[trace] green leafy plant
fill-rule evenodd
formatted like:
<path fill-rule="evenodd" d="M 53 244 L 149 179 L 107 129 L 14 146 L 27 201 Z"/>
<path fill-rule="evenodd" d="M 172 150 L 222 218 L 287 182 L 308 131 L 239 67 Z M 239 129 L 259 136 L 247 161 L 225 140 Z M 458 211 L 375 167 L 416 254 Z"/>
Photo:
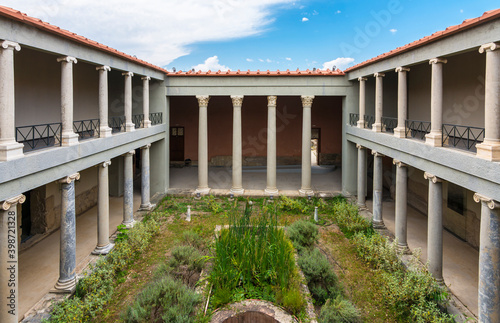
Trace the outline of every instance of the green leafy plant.
<path fill-rule="evenodd" d="M 304 220 L 300 220 L 295 222 L 287 228 L 287 234 L 294 246 L 299 252 L 305 249 L 310 249 L 318 241 L 319 237 L 318 228 L 312 223 Z"/>
<path fill-rule="evenodd" d="M 322 306 L 319 318 L 319 323 L 356 323 L 361 321 L 361 315 L 359 310 L 350 302 L 346 300 L 339 296 L 335 297 L 337 298 L 327 300 L 324 306 Z"/>

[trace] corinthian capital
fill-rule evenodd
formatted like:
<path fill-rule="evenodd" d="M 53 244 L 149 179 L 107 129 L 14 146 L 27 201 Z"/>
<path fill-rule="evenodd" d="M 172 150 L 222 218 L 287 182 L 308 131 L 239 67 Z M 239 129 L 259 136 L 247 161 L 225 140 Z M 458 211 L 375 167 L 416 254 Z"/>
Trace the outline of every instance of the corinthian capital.
<path fill-rule="evenodd" d="M 207 95 L 197 95 L 196 97 L 198 101 L 200 107 L 202 106 L 207 107 L 209 102 L 210 97 Z"/>
<path fill-rule="evenodd" d="M 305 95 L 301 96 L 301 98 L 303 107 L 311 107 L 314 99 L 314 96 L 306 96 Z"/>
<path fill-rule="evenodd" d="M 241 107 L 242 105 L 243 100 L 243 96 L 237 95 L 232 95 L 231 97 L 233 105 L 234 106 L 236 106 Z"/>
<path fill-rule="evenodd" d="M 27 197 L 22 194 L 15 197 L 5 200 L 2 204 L 2 209 L 6 211 L 8 210 L 14 205 L 18 203 L 22 204 L 23 203 L 25 202 L 26 198 Z"/>
<path fill-rule="evenodd" d="M 269 96 L 267 97 L 268 101 L 268 106 L 276 106 L 277 98 L 277 96 Z"/>

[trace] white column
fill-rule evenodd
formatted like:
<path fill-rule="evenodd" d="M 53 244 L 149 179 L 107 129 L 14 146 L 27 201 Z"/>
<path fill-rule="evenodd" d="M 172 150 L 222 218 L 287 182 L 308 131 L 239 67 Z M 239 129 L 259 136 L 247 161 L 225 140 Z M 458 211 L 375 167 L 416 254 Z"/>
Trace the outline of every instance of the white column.
<path fill-rule="evenodd" d="M 267 146 L 267 182 L 265 192 L 268 195 L 278 195 L 278 191 L 276 181 L 276 118 L 276 114 L 277 96 L 268 96 L 268 111 Z"/>
<path fill-rule="evenodd" d="M 61 186 L 61 214 L 60 237 L 60 263 L 59 278 L 55 286 L 55 291 L 62 293 L 71 293 L 74 289 L 76 285 L 76 231 L 75 186 L 75 181 L 80 179 L 80 173 L 76 173 L 60 180 Z"/>
<path fill-rule="evenodd" d="M 311 187 L 311 110 L 314 96 L 301 96 L 302 103 L 303 107 L 303 117 L 302 140 L 302 169 L 301 171 L 302 175 L 301 188 L 299 191 L 300 195 L 305 196 L 309 196 L 314 194 L 314 193 Z"/>
<path fill-rule="evenodd" d="M 18 43 L 5 40 L 0 44 L 0 161 L 5 161 L 21 157 L 23 156 L 23 144 L 16 142 L 15 135 L 16 131 L 15 116 L 15 93 L 14 70 L 14 51 L 18 51 L 21 49 Z"/>
<path fill-rule="evenodd" d="M 497 43 L 489 43 L 480 47 L 479 52 L 482 53 L 486 52 L 485 90 L 485 137 L 483 143 L 476 145 L 477 151 L 477 156 L 492 161 L 500 162 L 500 72 L 500 45 Z"/>
<path fill-rule="evenodd" d="M 233 150 L 232 171 L 232 185 L 231 192 L 234 194 L 243 194 L 244 190 L 242 186 L 242 128 L 241 111 L 243 99 L 243 96 L 231 96 L 232 101 L 233 105 L 233 134 L 232 145 Z"/>
<path fill-rule="evenodd" d="M 19 319 L 19 307 L 18 294 L 19 286 L 18 242 L 18 226 L 17 203 L 23 203 L 26 199 L 24 195 L 19 195 L 15 197 L 1 202 L 0 215 L 0 297 L 1 301 L 0 314 L 0 322 L 5 323 L 17 323 Z"/>
<path fill-rule="evenodd" d="M 407 193 L 408 171 L 407 165 L 399 161 L 394 159 L 392 163 L 396 165 L 396 190 L 395 213 L 395 236 L 398 241 L 398 248 L 404 251 L 404 252 L 408 252 L 409 250 L 407 242 Z"/>
<path fill-rule="evenodd" d="M 385 228 L 383 220 L 383 183 L 383 165 L 382 161 L 383 155 L 375 151 L 372 151 L 372 155 L 374 156 L 373 185 L 373 227 L 379 229 Z"/>
<path fill-rule="evenodd" d="M 479 269 L 478 304 L 478 322 L 500 322 L 500 218 L 500 203 L 486 196 L 476 193 L 474 196 L 474 200 L 481 203 L 480 244 L 479 249 Z"/>
<path fill-rule="evenodd" d="M 73 64 L 77 64 L 77 58 L 66 56 L 57 59 L 57 61 L 62 63 L 61 68 L 61 109 L 62 131 L 62 146 L 70 146 L 78 144 L 78 136 L 73 129 L 73 80 Z"/>
<path fill-rule="evenodd" d="M 406 138 L 406 128 L 405 124 L 407 117 L 407 73 L 411 69 L 404 67 L 397 67 L 395 70 L 396 73 L 398 73 L 398 124 L 394 131 L 394 136 L 401 138 Z"/>
<path fill-rule="evenodd" d="M 108 124 L 108 72 L 112 69 L 108 66 L 100 66 L 95 68 L 99 73 L 99 109 L 100 131 L 100 138 L 110 137 L 112 134 L 112 130 Z"/>
<path fill-rule="evenodd" d="M 210 192 L 210 188 L 208 186 L 208 122 L 207 109 L 209 101 L 209 95 L 203 96 L 199 95 L 195 97 L 198 99 L 199 107 L 199 128 L 198 133 L 199 137 L 198 144 L 198 179 L 199 183 L 197 188 L 196 193 L 204 194 L 208 194 Z"/>
<path fill-rule="evenodd" d="M 145 211 L 149 211 L 153 209 L 156 205 L 150 203 L 150 150 L 151 144 L 147 144 L 146 146 L 141 147 L 141 167 L 142 165 L 141 174 L 141 201 L 140 210 Z"/>
<path fill-rule="evenodd" d="M 376 78 L 375 93 L 375 121 L 372 127 L 372 130 L 376 132 L 381 132 L 382 130 L 383 103 L 383 77 L 386 75 L 383 73 L 375 73 L 374 76 Z"/>
<path fill-rule="evenodd" d="M 365 208 L 366 206 L 366 193 L 367 169 L 366 152 L 366 148 L 356 143 L 356 147 L 358 150 L 358 159 L 357 164 L 358 162 L 357 173 L 357 203 L 358 207 Z"/>
<path fill-rule="evenodd" d="M 358 128 L 364 128 L 365 124 L 364 117 L 366 113 L 366 84 L 367 78 L 363 77 L 359 77 L 358 79 L 359 83 L 359 119 L 357 123 Z"/>
<path fill-rule="evenodd" d="M 135 223 L 134 217 L 133 196 L 133 156 L 135 153 L 134 149 L 124 155 L 124 184 L 123 207 L 123 219 L 122 224 L 128 227 L 133 227 Z"/>
<path fill-rule="evenodd" d="M 132 78 L 134 74 L 131 72 L 125 72 L 121 74 L 125 77 L 124 96 L 124 102 L 125 124 L 125 130 L 126 132 L 130 132 L 135 130 L 135 125 L 132 121 Z"/>
<path fill-rule="evenodd" d="M 148 76 L 145 76 L 141 78 L 143 81 L 143 112 L 144 116 L 143 127 L 147 128 L 151 127 L 151 122 L 149 118 L 149 81 L 152 79 Z"/>
<path fill-rule="evenodd" d="M 431 84 L 431 132 L 426 135 L 426 144 L 437 147 L 442 147 L 442 130 L 443 108 L 443 64 L 447 63 L 447 59 L 434 58 L 429 61 L 429 63 L 432 67 Z"/>
<path fill-rule="evenodd" d="M 98 224 L 97 228 L 98 234 L 98 239 L 96 247 L 92 253 L 96 255 L 101 254 L 108 254 L 110 250 L 114 247 L 114 244 L 111 244 L 109 240 L 109 167 L 108 167 L 111 163 L 111 161 L 106 161 L 98 165 Z"/>
<path fill-rule="evenodd" d="M 428 203 L 428 222 L 427 245 L 427 251 L 429 267 L 429 271 L 438 282 L 443 282 L 443 277 L 442 273 L 443 267 L 443 205 L 442 180 L 434 175 L 424 172 L 424 178 L 429 180 Z"/>

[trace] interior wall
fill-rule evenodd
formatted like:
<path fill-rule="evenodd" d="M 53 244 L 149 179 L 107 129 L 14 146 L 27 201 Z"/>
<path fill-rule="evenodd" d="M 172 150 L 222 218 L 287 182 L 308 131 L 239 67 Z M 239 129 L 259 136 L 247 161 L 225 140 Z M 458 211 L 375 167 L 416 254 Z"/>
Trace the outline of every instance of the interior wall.
<path fill-rule="evenodd" d="M 73 117 L 74 121 L 92 119 L 98 119 L 99 117 L 98 93 L 99 89 L 99 73 L 96 69 L 96 65 L 91 65 L 84 62 L 79 62 L 73 66 L 73 74 L 74 108 Z"/>

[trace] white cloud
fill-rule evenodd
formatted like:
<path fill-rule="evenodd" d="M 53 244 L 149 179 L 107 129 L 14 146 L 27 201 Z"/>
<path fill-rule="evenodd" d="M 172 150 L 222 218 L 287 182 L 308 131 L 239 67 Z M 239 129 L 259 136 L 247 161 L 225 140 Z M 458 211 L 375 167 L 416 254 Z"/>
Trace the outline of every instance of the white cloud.
<path fill-rule="evenodd" d="M 288 61 L 292 61 L 292 58 L 288 57 L 284 58 Z"/>
<path fill-rule="evenodd" d="M 303 17 L 302 20 L 302 22 L 306 22 L 310 20 L 309 19 L 305 17 Z"/>
<path fill-rule="evenodd" d="M 315 15 L 319 15 L 319 11 L 318 13 L 315 9 L 312 14 Z"/>
<path fill-rule="evenodd" d="M 334 13 L 339 14 L 342 12 L 339 10 L 338 10 Z"/>
<path fill-rule="evenodd" d="M 194 68 L 196 72 L 197 71 L 199 70 L 204 71 L 209 71 L 207 70 L 214 71 L 219 71 L 217 70 L 226 71 L 230 69 L 226 66 L 222 65 L 219 62 L 218 56 L 214 56 L 207 58 L 204 63 L 191 67 Z"/>
<path fill-rule="evenodd" d="M 354 58 L 339 57 L 339 58 L 334 59 L 334 60 L 323 63 L 323 68 L 321 69 L 332 69 L 334 65 L 338 69 L 342 70 L 346 69 L 350 64 L 354 62 Z"/>
<path fill-rule="evenodd" d="M 465 11 L 462 9 L 460 9 L 460 13 L 463 13 Z"/>
<path fill-rule="evenodd" d="M 397 31 L 397 29 L 393 29 L 395 28 L 388 30 L 393 34 L 395 34 Z"/>
<path fill-rule="evenodd" d="M 264 60 L 259 58 L 259 60 L 258 58 L 259 62 L 264 62 Z"/>
<path fill-rule="evenodd" d="M 266 60 L 267 63 L 271 63 L 272 61 L 272 59 L 271 61 L 268 57 Z"/>
<path fill-rule="evenodd" d="M 164 66 L 181 56 L 188 55 L 192 44 L 202 41 L 216 41 L 236 39 L 264 33 L 273 21 L 272 10 L 276 5 L 292 3 L 290 0 L 215 1 L 193 0 L 152 0 L 148 1 L 124 0 L 61 0 L 51 1 L 29 0 L 3 0 L 2 5 L 11 7 L 60 27 L 71 31 L 157 65 Z"/>
<path fill-rule="evenodd" d="M 249 62 L 253 62 L 254 60 L 250 58 L 246 58 L 246 61 Z"/>

